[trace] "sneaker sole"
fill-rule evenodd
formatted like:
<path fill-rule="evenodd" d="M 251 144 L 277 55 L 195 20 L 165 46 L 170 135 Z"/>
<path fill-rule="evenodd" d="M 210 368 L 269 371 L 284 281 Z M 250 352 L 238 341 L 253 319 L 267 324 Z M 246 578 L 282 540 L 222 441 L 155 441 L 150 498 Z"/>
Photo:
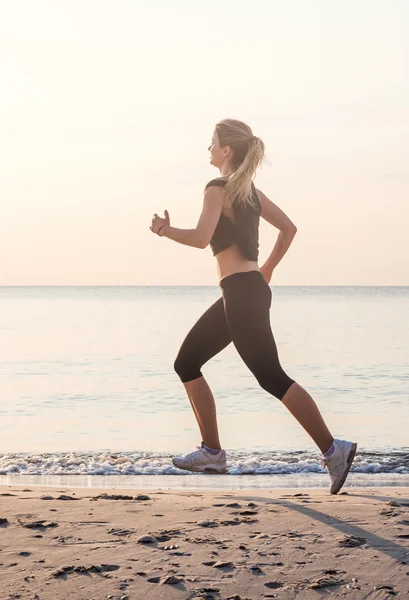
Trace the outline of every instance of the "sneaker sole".
<path fill-rule="evenodd" d="M 344 473 L 342 478 L 336 490 L 330 491 L 331 494 L 337 494 L 343 486 L 348 474 L 356 454 L 357 448 L 357 443 L 353 443 L 347 460 L 347 466 Z"/>
<path fill-rule="evenodd" d="M 182 466 L 175 464 L 172 459 L 172 461 L 173 465 L 177 468 L 178 468 L 182 470 L 186 470 L 191 472 L 195 472 L 209 474 L 223 474 L 227 473 L 227 467 L 219 467 L 209 466 L 203 465 L 195 468 L 195 467 Z"/>

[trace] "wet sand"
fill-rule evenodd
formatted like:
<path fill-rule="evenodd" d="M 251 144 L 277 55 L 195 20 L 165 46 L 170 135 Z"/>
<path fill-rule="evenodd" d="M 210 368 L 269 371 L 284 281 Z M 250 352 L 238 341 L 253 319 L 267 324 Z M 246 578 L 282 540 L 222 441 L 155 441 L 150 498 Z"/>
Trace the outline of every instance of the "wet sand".
<path fill-rule="evenodd" d="M 0 485 L 0 600 L 19 598 L 23 600 L 121 600 L 158 599 L 257 600 L 265 598 L 294 599 L 347 598 L 360 600 L 409 596 L 409 488 L 349 488 L 334 497 L 322 489 L 291 489 L 223 491 L 134 490 L 1 486 Z"/>

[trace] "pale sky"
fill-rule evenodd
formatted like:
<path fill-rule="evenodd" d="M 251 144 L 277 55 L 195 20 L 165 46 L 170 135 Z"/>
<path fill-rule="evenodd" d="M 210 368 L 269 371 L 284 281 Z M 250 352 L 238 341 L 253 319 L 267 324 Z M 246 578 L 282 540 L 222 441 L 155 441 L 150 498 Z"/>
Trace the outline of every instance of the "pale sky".
<path fill-rule="evenodd" d="M 268 161 L 254 181 L 296 224 L 299 233 L 273 276 L 272 285 L 409 285 L 409 3 L 405 0 L 217 0 L 26 0 L 0 1 L 0 285 L 217 285 L 216 261 L 209 247 L 202 251 L 153 235 L 149 229 L 153 213 L 169 210 L 172 226 L 194 228 L 201 212 L 204 184 L 220 172 L 209 165 L 208 147 L 216 121 L 228 117 L 244 120 L 265 143 Z M 260 230 L 260 266 L 273 248 L 278 231 L 263 221 Z"/>

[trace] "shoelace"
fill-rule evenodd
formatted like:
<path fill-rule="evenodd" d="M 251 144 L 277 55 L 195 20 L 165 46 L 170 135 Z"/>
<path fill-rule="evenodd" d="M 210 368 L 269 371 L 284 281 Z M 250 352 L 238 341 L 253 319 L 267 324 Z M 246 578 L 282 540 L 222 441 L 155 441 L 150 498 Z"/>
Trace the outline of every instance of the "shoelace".
<path fill-rule="evenodd" d="M 190 459 L 196 452 L 197 451 L 193 451 L 193 452 L 187 455 L 186 458 L 186 459 Z M 202 450 L 202 447 L 200 446 L 196 446 L 197 450 Z"/>
<path fill-rule="evenodd" d="M 186 456 L 185 458 L 188 460 L 190 460 L 196 452 L 197 451 L 193 451 L 193 452 Z M 202 446 L 196 446 L 196 448 L 197 450 L 202 452 L 203 454 L 203 450 L 204 450 Z"/>
<path fill-rule="evenodd" d="M 327 469 L 329 475 L 330 475 L 332 481 L 333 475 L 328 467 L 329 460 L 327 459 L 321 458 L 321 466 L 326 469 Z"/>

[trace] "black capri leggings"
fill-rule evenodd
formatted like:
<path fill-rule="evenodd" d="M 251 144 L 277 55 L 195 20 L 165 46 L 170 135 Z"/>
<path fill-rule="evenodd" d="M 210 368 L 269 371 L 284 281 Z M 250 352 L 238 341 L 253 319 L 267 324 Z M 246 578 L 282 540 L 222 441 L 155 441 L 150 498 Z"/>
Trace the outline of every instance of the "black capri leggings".
<path fill-rule="evenodd" d="M 271 289 L 259 271 L 252 271 L 241 273 L 236 273 L 222 279 L 220 284 L 222 295 L 199 319 L 187 335 L 180 349 L 174 364 L 175 370 L 184 384 L 202 376 L 201 369 L 204 364 L 226 347 L 232 341 L 242 359 L 256 378 L 261 387 L 274 396 L 281 400 L 294 381 L 285 373 L 280 364 L 276 345 L 271 328 L 269 311 L 271 306 L 272 296 Z"/>

